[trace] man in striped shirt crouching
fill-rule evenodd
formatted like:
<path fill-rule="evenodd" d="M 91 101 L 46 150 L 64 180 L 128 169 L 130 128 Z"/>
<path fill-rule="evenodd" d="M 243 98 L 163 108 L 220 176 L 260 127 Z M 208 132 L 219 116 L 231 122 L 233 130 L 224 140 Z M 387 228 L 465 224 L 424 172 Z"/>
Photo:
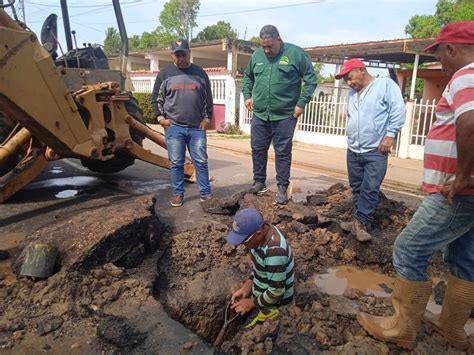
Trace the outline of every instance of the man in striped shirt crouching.
<path fill-rule="evenodd" d="M 294 259 L 290 246 L 281 232 L 274 226 L 264 221 L 262 215 L 256 209 L 246 208 L 237 212 L 234 218 L 233 227 L 227 237 L 228 244 L 237 245 L 243 244 L 250 252 L 253 268 L 251 277 L 242 284 L 241 288 L 234 292 L 231 299 L 232 307 L 237 313 L 245 314 L 255 309 L 259 310 L 256 317 L 250 321 L 246 327 L 251 327 L 260 322 L 274 318 L 278 315 L 278 308 L 289 304 L 293 301 L 294 279 Z"/>
<path fill-rule="evenodd" d="M 442 29 L 435 42 L 424 50 L 434 54 L 450 79 L 436 108 L 436 121 L 428 134 L 425 146 L 423 188 L 428 194 L 410 222 L 394 242 L 393 263 L 397 274 L 392 296 L 395 313 L 392 317 L 376 317 L 361 312 L 357 318 L 365 330 L 377 339 L 393 342 L 407 349 L 414 347 L 418 328 L 422 319 L 428 323 L 452 345 L 465 351 L 469 345 L 464 327 L 474 304 L 474 21 L 449 23 Z M 432 290 L 432 284 L 426 273 L 429 258 L 440 250 L 444 250 L 444 258 L 450 270 L 441 314 L 435 316 L 425 309 Z"/>

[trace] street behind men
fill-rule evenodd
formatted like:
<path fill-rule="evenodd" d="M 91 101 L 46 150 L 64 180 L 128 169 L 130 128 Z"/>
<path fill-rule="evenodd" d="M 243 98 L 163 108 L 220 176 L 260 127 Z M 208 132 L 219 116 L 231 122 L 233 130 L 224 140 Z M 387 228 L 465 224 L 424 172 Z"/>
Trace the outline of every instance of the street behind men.
<path fill-rule="evenodd" d="M 201 201 L 212 198 L 209 180 L 207 147 L 206 128 L 213 115 L 213 101 L 210 83 L 208 76 L 202 68 L 190 62 L 190 51 L 188 42 L 182 38 L 171 43 L 173 64 L 169 65 L 159 73 L 156 79 L 152 95 L 152 107 L 159 124 L 164 127 L 169 159 L 171 163 L 171 178 L 174 198 L 170 202 L 173 207 L 182 206 L 184 198 L 184 166 L 187 147 L 194 165 L 198 186 L 200 191 Z"/>
<path fill-rule="evenodd" d="M 283 42 L 276 27 L 271 25 L 265 25 L 260 32 L 260 47 L 253 54 L 244 75 L 243 92 L 246 108 L 253 111 L 251 126 L 251 142 L 254 182 L 252 189 L 255 193 L 260 194 L 266 192 L 268 150 L 272 141 L 274 146 L 277 185 L 276 202 L 285 205 L 288 201 L 288 190 L 292 155 L 292 140 L 297 121 L 303 112 L 305 105 L 309 102 L 316 87 L 316 76 L 311 61 L 307 55 L 301 48 L 289 43 Z"/>
<path fill-rule="evenodd" d="M 352 194 L 354 212 L 352 221 L 340 224 L 342 228 L 354 234 L 359 241 L 364 242 L 372 239 L 370 231 L 379 198 L 380 187 L 387 171 L 388 155 L 391 151 L 394 140 L 405 121 L 405 105 L 400 88 L 392 79 L 383 77 L 379 78 L 372 77 L 367 71 L 364 63 L 357 59 L 350 59 L 344 63 L 340 72 L 336 75 L 336 79 L 343 78 L 351 88 L 348 99 L 347 112 L 348 117 L 346 130 L 348 147 L 347 154 L 347 167 Z"/>
<path fill-rule="evenodd" d="M 414 346 L 419 325 L 423 318 L 453 346 L 465 351 L 469 345 L 464 327 L 474 304 L 474 86 L 474 21 L 449 23 L 444 27 L 433 44 L 424 50 L 434 53 L 450 79 L 436 108 L 436 120 L 427 136 L 425 147 L 423 188 L 428 194 L 408 225 L 397 238 L 394 245 L 393 262 L 397 275 L 392 296 L 395 313 L 392 317 L 377 317 L 360 312 L 358 319 L 362 326 L 375 338 L 392 342 L 409 349 Z M 450 271 L 441 313 L 438 317 L 425 310 L 432 291 L 432 282 L 428 279 L 426 271 L 429 258 L 440 250 L 444 250 L 444 258 Z"/>
<path fill-rule="evenodd" d="M 247 325 L 248 328 L 268 319 L 275 318 L 279 313 L 278 308 L 287 305 L 292 302 L 294 289 L 294 261 L 292 251 L 283 234 L 274 226 L 265 222 L 260 212 L 252 208 L 246 208 L 237 212 L 234 218 L 233 228 L 227 237 L 228 243 L 234 245 L 242 244 L 250 251 L 253 268 L 251 277 L 246 280 L 238 290 L 233 293 L 231 301 L 233 310 L 243 315 L 255 309 L 259 312 Z"/>

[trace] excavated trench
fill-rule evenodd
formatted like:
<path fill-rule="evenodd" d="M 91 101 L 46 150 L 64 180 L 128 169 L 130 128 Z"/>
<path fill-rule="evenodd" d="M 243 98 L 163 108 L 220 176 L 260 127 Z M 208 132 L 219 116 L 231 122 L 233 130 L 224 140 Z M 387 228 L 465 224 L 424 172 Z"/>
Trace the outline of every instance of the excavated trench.
<path fill-rule="evenodd" d="M 278 318 L 249 330 L 242 330 L 242 318 L 227 331 L 223 344 L 216 352 L 232 354 L 329 353 L 404 353 L 395 346 L 379 342 L 369 337 L 356 321 L 357 311 L 362 310 L 381 315 L 390 314 L 392 308 L 389 299 L 393 270 L 391 263 L 393 241 L 414 213 L 402 204 L 382 196 L 375 218 L 373 243 L 362 244 L 340 229 L 339 222 L 349 219 L 352 212 L 350 191 L 339 183 L 329 189 L 307 197 L 306 203 L 290 203 L 285 206 L 275 205 L 271 194 L 259 196 L 244 192 L 222 200 L 211 200 L 200 205 L 206 213 L 187 230 L 176 232 L 151 211 L 149 198 L 140 198 L 84 212 L 64 222 L 45 227 L 27 238 L 24 243 L 34 242 L 55 243 L 61 255 L 61 269 L 49 279 L 35 282 L 24 277 L 13 283 L 0 281 L 0 323 L 0 347 L 16 352 L 34 336 L 47 337 L 64 345 L 80 333 L 90 337 L 86 344 L 80 344 L 80 350 L 88 352 L 141 353 L 165 352 L 172 353 L 193 349 L 209 353 L 223 323 L 224 309 L 230 297 L 230 291 L 250 274 L 250 260 L 244 249 L 226 244 L 225 237 L 232 223 L 233 214 L 240 208 L 253 207 L 261 211 L 267 221 L 276 225 L 286 235 L 295 255 L 296 271 L 295 303 L 282 310 Z M 414 353 L 455 352 L 439 342 L 435 333 L 424 326 Z M 208 346 L 197 338 L 189 342 L 189 336 L 163 317 L 164 312 L 206 341 Z M 445 272 L 440 257 L 436 256 L 429 271 L 432 276 L 442 277 Z M 439 296 L 435 303 L 443 302 Z M 110 217 L 97 219 L 98 215 Z"/>

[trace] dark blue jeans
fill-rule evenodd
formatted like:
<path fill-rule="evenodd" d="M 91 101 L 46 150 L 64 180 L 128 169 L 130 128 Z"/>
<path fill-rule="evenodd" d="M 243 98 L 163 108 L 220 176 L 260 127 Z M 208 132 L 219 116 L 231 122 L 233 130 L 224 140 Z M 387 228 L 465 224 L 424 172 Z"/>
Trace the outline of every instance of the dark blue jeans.
<path fill-rule="evenodd" d="M 258 118 L 254 115 L 251 124 L 251 143 L 254 181 L 265 183 L 268 157 L 268 150 L 272 141 L 275 153 L 276 179 L 278 185 L 287 187 L 289 183 L 292 154 L 292 140 L 297 121 L 293 116 L 286 119 L 275 121 L 265 121 Z"/>
<path fill-rule="evenodd" d="M 436 251 L 444 250 L 444 260 L 448 265 L 451 273 L 458 278 L 472 282 L 474 281 L 474 195 L 456 196 L 453 205 L 450 205 L 445 197 L 438 193 L 433 193 L 426 197 L 412 218 L 410 222 L 396 239 L 393 252 L 393 264 L 398 275 L 412 281 L 427 281 L 426 269 L 430 258 Z"/>
<path fill-rule="evenodd" d="M 196 174 L 197 182 L 200 192 L 201 197 L 211 195 L 211 189 L 209 181 L 207 146 L 206 130 L 198 128 L 187 128 L 173 124 L 165 130 L 165 133 L 169 159 L 171 163 L 171 177 L 173 192 L 174 195 L 184 195 L 184 167 L 186 151 L 187 147 L 194 165 Z"/>
<path fill-rule="evenodd" d="M 348 149 L 347 152 L 347 164 L 350 187 L 352 188 L 353 204 L 355 212 L 354 215 L 359 221 L 365 224 L 369 224 L 373 222 L 373 216 L 379 200 L 379 193 L 381 184 L 387 171 L 388 155 L 375 151 L 364 153 L 356 153 Z"/>

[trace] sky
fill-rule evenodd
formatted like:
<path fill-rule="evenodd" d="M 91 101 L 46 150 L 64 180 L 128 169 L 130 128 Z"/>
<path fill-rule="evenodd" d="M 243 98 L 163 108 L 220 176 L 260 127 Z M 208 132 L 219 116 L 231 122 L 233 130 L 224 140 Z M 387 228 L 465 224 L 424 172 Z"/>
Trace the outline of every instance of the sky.
<path fill-rule="evenodd" d="M 404 28 L 410 17 L 416 14 L 434 14 L 437 0 L 264 0 L 234 0 L 230 1 L 202 0 L 197 20 L 198 26 L 194 31 L 194 35 L 205 27 L 221 20 L 231 23 L 241 39 L 247 39 L 258 35 L 260 29 L 263 25 L 270 24 L 277 26 L 284 41 L 307 47 L 366 41 L 405 38 Z M 76 31 L 79 46 L 83 43 L 104 43 L 106 27 L 117 27 L 111 0 L 68 0 L 71 29 Z M 159 25 L 159 15 L 166 0 L 120 0 L 122 11 L 129 37 L 152 31 Z M 60 0 L 25 0 L 25 12 L 27 25 L 39 35 L 43 21 L 51 12 L 59 15 L 58 26 L 59 37 L 64 49 L 63 25 L 61 19 Z"/>
<path fill-rule="evenodd" d="M 272 24 L 278 27 L 283 40 L 305 47 L 375 40 L 402 38 L 406 37 L 404 30 L 409 18 L 416 14 L 433 14 L 435 10 L 436 0 L 300 0 L 235 0 L 231 1 L 201 0 L 201 6 L 197 20 L 198 26 L 194 31 L 194 35 L 205 27 L 221 20 L 229 22 L 237 31 L 240 38 L 256 36 L 263 25 Z M 68 0 L 71 29 L 76 30 L 78 43 L 103 43 L 106 28 L 112 26 L 117 28 L 111 0 Z M 129 36 L 138 35 L 145 31 L 152 32 L 159 24 L 159 15 L 166 0 L 121 0 L 123 14 Z M 25 0 L 26 22 L 33 31 L 39 33 L 44 19 L 53 11 L 61 18 L 60 0 Z M 62 32 L 62 22 L 58 21 L 59 32 Z M 248 12 L 229 14 L 237 11 L 248 11 Z"/>

